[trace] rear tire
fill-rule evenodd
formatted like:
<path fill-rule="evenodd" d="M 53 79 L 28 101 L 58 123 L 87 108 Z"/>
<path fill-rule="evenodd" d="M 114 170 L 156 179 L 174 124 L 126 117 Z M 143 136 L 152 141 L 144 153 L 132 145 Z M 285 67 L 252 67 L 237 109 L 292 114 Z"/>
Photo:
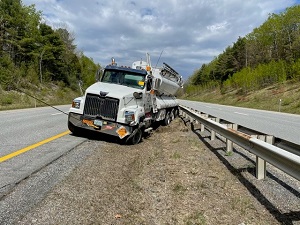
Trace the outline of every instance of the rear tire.
<path fill-rule="evenodd" d="M 166 115 L 164 120 L 163 121 L 163 125 L 166 126 L 170 124 L 171 120 L 170 114 L 169 111 Z"/>
<path fill-rule="evenodd" d="M 179 110 L 180 109 L 176 108 L 174 110 L 174 116 L 176 119 L 179 115 Z"/>
<path fill-rule="evenodd" d="M 175 110 L 173 109 L 170 113 L 170 117 L 172 122 L 174 120 L 176 116 L 175 115 Z"/>

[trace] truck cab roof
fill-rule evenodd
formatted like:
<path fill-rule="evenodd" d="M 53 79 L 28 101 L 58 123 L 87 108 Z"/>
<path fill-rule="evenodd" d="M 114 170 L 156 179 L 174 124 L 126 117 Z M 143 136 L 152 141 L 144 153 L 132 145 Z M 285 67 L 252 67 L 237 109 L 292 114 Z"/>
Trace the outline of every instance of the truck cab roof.
<path fill-rule="evenodd" d="M 142 69 L 133 69 L 129 67 L 117 66 L 113 65 L 109 65 L 105 67 L 105 70 L 111 70 L 126 71 L 131 73 L 135 73 L 143 75 L 147 75 L 147 71 Z"/>

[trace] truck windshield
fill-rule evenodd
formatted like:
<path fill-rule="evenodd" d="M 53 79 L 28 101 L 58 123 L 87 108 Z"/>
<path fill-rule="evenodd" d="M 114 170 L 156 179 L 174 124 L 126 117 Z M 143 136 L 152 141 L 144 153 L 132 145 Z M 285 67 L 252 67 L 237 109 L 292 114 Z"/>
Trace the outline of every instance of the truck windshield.
<path fill-rule="evenodd" d="M 107 83 L 111 83 L 116 84 L 127 86 L 140 89 L 143 89 L 145 84 L 145 75 L 141 74 L 135 73 L 128 71 L 109 70 L 105 70 L 105 71 L 102 77 L 101 82 Z"/>

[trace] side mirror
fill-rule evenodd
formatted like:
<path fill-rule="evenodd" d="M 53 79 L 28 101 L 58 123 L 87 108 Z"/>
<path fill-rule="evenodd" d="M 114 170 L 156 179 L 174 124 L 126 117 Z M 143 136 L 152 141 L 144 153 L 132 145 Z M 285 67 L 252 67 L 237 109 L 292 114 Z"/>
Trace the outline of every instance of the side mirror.
<path fill-rule="evenodd" d="M 133 95 L 134 98 L 137 99 L 141 99 L 143 94 L 141 93 L 143 92 L 134 92 Z"/>
<path fill-rule="evenodd" d="M 96 72 L 96 73 L 95 77 L 97 82 L 100 81 L 101 78 L 104 70 L 102 69 L 98 69 Z"/>

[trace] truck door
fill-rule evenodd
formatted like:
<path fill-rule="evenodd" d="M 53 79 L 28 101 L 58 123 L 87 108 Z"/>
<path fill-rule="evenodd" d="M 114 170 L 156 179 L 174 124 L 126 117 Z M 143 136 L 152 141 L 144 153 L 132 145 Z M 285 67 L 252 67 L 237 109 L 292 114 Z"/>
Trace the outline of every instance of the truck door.
<path fill-rule="evenodd" d="M 147 102 L 146 100 L 147 107 L 147 111 L 146 110 L 146 105 L 145 108 L 145 112 L 146 112 L 150 112 L 152 108 L 154 114 L 155 113 L 157 112 L 157 108 L 156 97 L 155 93 L 151 93 L 151 89 L 153 92 L 153 81 L 152 77 L 151 77 L 147 79 L 146 94 Z"/>
<path fill-rule="evenodd" d="M 146 113 L 150 112 L 152 107 L 151 108 L 152 104 L 152 101 L 150 92 L 152 88 L 152 78 L 150 78 L 148 77 L 146 85 L 145 100 L 144 102 L 145 106 L 144 105 L 145 113 Z"/>

